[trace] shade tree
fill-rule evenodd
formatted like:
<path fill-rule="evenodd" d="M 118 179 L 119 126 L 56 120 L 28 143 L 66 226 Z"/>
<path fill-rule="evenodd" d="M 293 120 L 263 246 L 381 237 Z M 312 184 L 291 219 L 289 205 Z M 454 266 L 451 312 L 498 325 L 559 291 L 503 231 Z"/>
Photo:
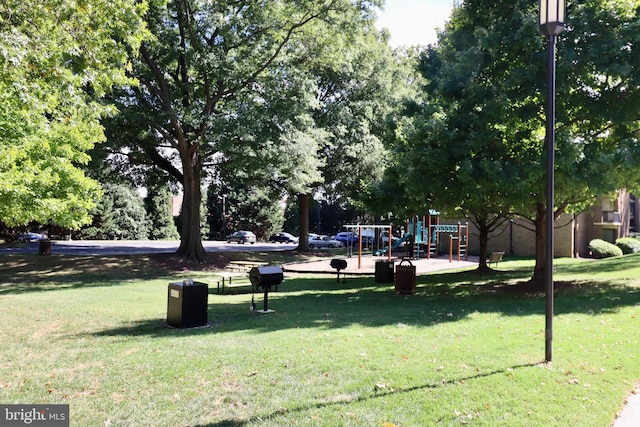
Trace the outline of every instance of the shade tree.
<path fill-rule="evenodd" d="M 0 130 L 0 219 L 8 225 L 22 225 L 33 221 L 75 229 L 91 221 L 89 213 L 100 198 L 101 190 L 97 182 L 87 177 L 83 169 L 89 159 L 87 153 L 94 145 L 105 140 L 100 119 L 114 112 L 113 108 L 102 101 L 112 86 L 133 83 L 126 75 L 129 53 L 137 48 L 146 33 L 141 17 L 147 8 L 144 1 L 122 0 L 86 0 L 81 5 L 67 0 L 53 0 L 45 2 L 34 0 L 7 0 L 0 4 Z"/>
<path fill-rule="evenodd" d="M 308 153 L 317 153 L 323 131 L 309 119 L 307 94 L 313 81 L 302 73 L 309 62 L 332 61 L 339 50 L 331 47 L 342 44 L 346 47 L 350 36 L 360 28 L 360 23 L 372 20 L 371 8 L 378 3 L 341 0 L 273 0 L 262 2 L 211 2 L 196 0 L 165 1 L 150 1 L 147 23 L 155 38 L 142 44 L 139 57 L 132 60 L 131 73 L 141 84 L 120 93 L 116 100 L 121 113 L 113 124 L 117 130 L 119 154 L 132 164 L 158 167 L 183 187 L 181 242 L 177 255 L 194 260 L 206 259 L 199 228 L 202 181 L 221 179 L 219 172 L 233 171 L 234 181 L 250 184 L 252 180 L 261 179 L 266 183 L 288 180 L 291 193 L 309 193 L 311 185 L 319 181 L 318 158 Z M 273 159 L 284 160 L 285 167 L 274 166 Z M 265 174 L 269 168 L 279 173 Z M 287 160 L 298 156 L 298 163 Z"/>
<path fill-rule="evenodd" d="M 545 158 L 544 148 L 546 80 L 546 40 L 537 32 L 537 6 L 527 1 L 499 2 L 472 0 L 458 5 L 439 37 L 439 44 L 425 52 L 421 69 L 427 82 L 422 112 L 410 118 L 400 134 L 395 152 L 403 174 L 402 183 L 430 182 L 428 200 L 438 206 L 477 218 L 514 215 L 529 219 L 536 236 L 536 263 L 532 280 L 542 284 L 545 267 Z M 569 5 L 567 30 L 558 38 L 555 218 L 565 212 L 580 212 L 600 195 L 612 193 L 619 188 L 637 186 L 640 154 L 638 142 L 640 104 L 638 77 L 640 73 L 638 2 L 609 2 L 593 0 Z"/>

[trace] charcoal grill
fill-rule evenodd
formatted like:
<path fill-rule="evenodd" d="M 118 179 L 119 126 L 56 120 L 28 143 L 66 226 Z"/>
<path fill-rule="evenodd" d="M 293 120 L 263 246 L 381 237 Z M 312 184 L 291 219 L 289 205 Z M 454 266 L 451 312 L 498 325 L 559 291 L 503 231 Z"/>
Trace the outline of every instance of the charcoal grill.
<path fill-rule="evenodd" d="M 347 261 L 343 259 L 332 259 L 330 262 L 330 266 L 335 269 L 336 269 L 337 273 L 337 281 L 335 282 L 339 283 L 340 279 L 340 271 L 346 269 L 347 267 Z M 343 283 L 345 283 L 345 273 L 343 273 Z"/>
<path fill-rule="evenodd" d="M 263 266 L 261 267 L 254 267 L 249 272 L 249 279 L 255 289 L 262 289 L 264 296 L 263 310 L 257 310 L 261 313 L 268 313 L 275 311 L 268 309 L 268 294 L 272 286 L 276 287 L 283 281 L 283 271 L 281 267 L 277 266 Z M 251 311 L 255 310 L 255 305 L 253 296 L 252 295 Z"/>

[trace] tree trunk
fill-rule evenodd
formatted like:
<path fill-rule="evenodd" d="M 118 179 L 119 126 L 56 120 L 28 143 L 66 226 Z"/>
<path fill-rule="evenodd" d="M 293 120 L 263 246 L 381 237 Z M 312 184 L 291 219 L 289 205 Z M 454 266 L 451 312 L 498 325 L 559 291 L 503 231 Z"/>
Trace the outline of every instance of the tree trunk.
<path fill-rule="evenodd" d="M 479 257 L 478 270 L 481 271 L 489 270 L 490 269 L 487 265 L 487 251 L 489 234 L 488 229 L 486 222 L 482 224 L 478 224 L 479 238 Z"/>
<path fill-rule="evenodd" d="M 181 240 L 177 255 L 183 259 L 196 262 L 205 262 L 207 259 L 207 255 L 202 243 L 200 224 L 200 211 L 201 193 L 200 180 L 201 166 L 196 146 L 191 149 L 188 155 L 182 156 L 183 164 L 183 196 L 181 217 L 182 221 Z"/>
<path fill-rule="evenodd" d="M 308 251 L 309 218 L 309 200 L 310 196 L 307 194 L 299 194 L 298 197 L 299 214 L 300 224 L 300 231 L 299 242 L 297 250 L 300 251 Z"/>
<path fill-rule="evenodd" d="M 538 203 L 536 207 L 537 214 L 534 221 L 535 231 L 535 262 L 534 273 L 531 282 L 537 287 L 541 289 L 545 289 L 546 254 L 546 206 L 542 203 Z"/>

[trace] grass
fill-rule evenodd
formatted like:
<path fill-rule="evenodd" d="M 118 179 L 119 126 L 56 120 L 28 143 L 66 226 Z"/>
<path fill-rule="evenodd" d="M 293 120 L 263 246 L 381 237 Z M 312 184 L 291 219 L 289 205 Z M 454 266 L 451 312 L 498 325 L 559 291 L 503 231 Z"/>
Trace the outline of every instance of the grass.
<path fill-rule="evenodd" d="M 173 272 L 157 267 L 148 257 L 79 257 L 23 255 L 0 255 L 0 401 L 4 403 L 68 403 L 73 426 L 424 426 L 428 425 L 523 426 L 609 426 L 640 376 L 639 346 L 640 314 L 640 256 L 632 255 L 603 261 L 557 259 L 555 277 L 559 284 L 555 301 L 553 364 L 544 364 L 544 295 L 519 291 L 519 283 L 532 275 L 532 261 L 524 260 L 501 261 L 498 274 L 483 276 L 470 271 L 419 275 L 416 296 L 396 296 L 392 286 L 374 283 L 373 277 L 348 278 L 345 284 L 336 284 L 334 277 L 288 276 L 278 292 L 270 294 L 269 306 L 277 312 L 265 315 L 249 311 L 251 294 L 219 295 L 209 288 L 209 328 L 166 329 L 167 283 L 187 276 L 213 284 L 214 272 Z M 277 260 L 264 253 L 259 260 L 284 261 L 284 253 Z"/>

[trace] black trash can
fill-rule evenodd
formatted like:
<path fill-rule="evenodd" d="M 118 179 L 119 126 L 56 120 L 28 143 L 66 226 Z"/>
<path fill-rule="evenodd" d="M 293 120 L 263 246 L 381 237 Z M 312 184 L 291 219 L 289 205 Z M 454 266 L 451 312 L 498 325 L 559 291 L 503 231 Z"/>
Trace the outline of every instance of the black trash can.
<path fill-rule="evenodd" d="M 416 293 L 416 268 L 408 258 L 404 258 L 396 268 L 395 281 L 395 289 L 396 293 L 406 295 L 412 295 Z"/>
<path fill-rule="evenodd" d="M 375 283 L 394 283 L 394 261 L 376 261 L 375 266 Z"/>
<path fill-rule="evenodd" d="M 186 281 L 180 282 L 171 282 L 168 287 L 167 326 L 179 328 L 188 328 L 206 326 L 208 323 L 208 285 L 205 283 Z"/>

